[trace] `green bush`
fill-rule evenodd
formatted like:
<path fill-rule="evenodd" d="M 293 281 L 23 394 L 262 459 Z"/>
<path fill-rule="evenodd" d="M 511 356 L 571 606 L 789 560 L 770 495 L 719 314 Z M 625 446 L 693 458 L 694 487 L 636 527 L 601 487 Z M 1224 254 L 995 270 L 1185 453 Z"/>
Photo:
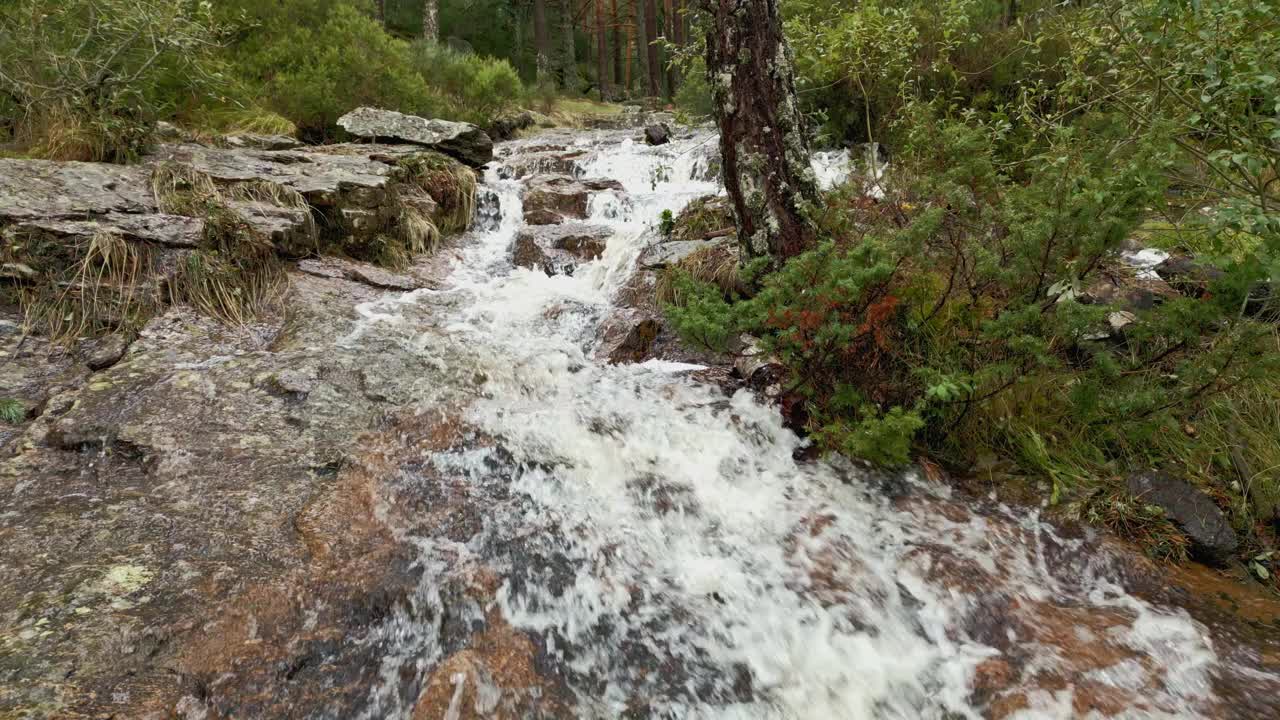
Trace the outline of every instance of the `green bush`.
<path fill-rule="evenodd" d="M 1027 85 L 1054 85 L 1059 77 L 1053 66 L 1066 49 L 1062 41 L 1061 18 L 1076 15 L 1076 5 L 1048 0 L 1023 0 L 1019 22 L 1005 24 L 1006 2 L 995 0 L 951 0 L 947 2 L 891 2 L 872 0 L 851 4 L 830 0 L 792 0 L 787 6 L 786 32 L 796 56 L 797 85 L 806 109 L 816 119 L 815 126 L 835 142 L 886 140 L 901 110 L 916 98 L 938 99 L 958 108 L 1006 112 Z"/>
<path fill-rule="evenodd" d="M 678 88 L 674 98 L 674 104 L 681 113 L 691 120 L 697 120 L 710 118 L 714 111 L 714 103 L 710 86 L 707 80 L 705 62 L 699 58 L 692 61 L 682 69 L 683 82 Z"/>
<path fill-rule="evenodd" d="M 337 118 L 359 106 L 377 106 L 413 114 L 436 115 L 440 105 L 411 61 L 408 43 L 389 36 L 377 21 L 348 3 L 336 2 L 321 24 L 300 24 L 288 27 L 270 42 L 260 45 L 252 38 L 237 50 L 235 64 L 249 86 L 261 85 L 265 106 L 295 122 L 304 138 L 323 139 L 332 134 Z"/>
<path fill-rule="evenodd" d="M 261 104 L 295 123 L 304 137 L 319 140 L 331 136 L 337 118 L 358 106 L 367 105 L 443 119 L 472 121 L 483 126 L 521 101 L 524 90 L 514 70 L 504 61 L 451 51 L 446 47 L 420 41 L 412 43 L 391 36 L 362 4 L 346 0 L 330 0 L 317 5 L 293 0 L 278 4 L 246 4 L 240 15 L 242 30 L 230 52 L 242 86 L 237 95 L 248 98 L 262 98 Z"/>
<path fill-rule="evenodd" d="M 1028 158 L 1025 181 L 1002 173 L 990 127 L 937 118 L 927 106 L 912 107 L 913 124 L 895 167 L 886 204 L 873 209 L 832 198 L 822 224 L 826 241 L 763 279 L 752 297 L 726 301 L 722 288 L 705 285 L 684 288 L 685 305 L 668 309 L 675 326 L 687 339 L 718 347 L 744 332 L 757 334 L 793 373 L 792 390 L 808 398 L 813 435 L 826 447 L 893 464 L 906 461 L 911 444 L 959 467 L 970 465 L 978 448 L 1003 445 L 1014 454 L 1030 428 L 1026 417 L 1053 418 L 1048 443 L 1084 437 L 1102 460 L 1123 458 L 1197 402 L 1272 371 L 1278 357 L 1258 325 L 1238 315 L 1256 273 L 1244 264 L 1225 265 L 1226 273 L 1202 298 L 1172 298 L 1148 311 L 1084 303 L 1076 298 L 1103 270 L 1115 265 L 1114 255 L 1162 197 L 1168 154 L 1159 145 L 1135 143 L 1122 151 L 1063 127 L 1046 152 Z M 1121 309 L 1135 312 L 1136 320 L 1119 340 L 1108 333 L 1108 316 Z"/>
<path fill-rule="evenodd" d="M 506 61 L 469 53 L 458 53 L 443 45 L 420 41 L 413 43 L 411 50 L 412 65 L 423 77 L 428 78 L 432 92 L 442 101 L 445 113 L 449 119 L 466 121 L 485 126 L 501 115 L 513 109 L 524 98 L 524 88 L 514 68 Z"/>
<path fill-rule="evenodd" d="M 9 118 L 8 134 L 36 155 L 56 159 L 125 162 L 136 158 L 146 149 L 156 119 L 170 116 L 185 106 L 218 94 L 226 83 L 218 56 L 227 28 L 214 18 L 210 3 L 171 0 L 15 0 L 0 7 L 0 118 Z"/>

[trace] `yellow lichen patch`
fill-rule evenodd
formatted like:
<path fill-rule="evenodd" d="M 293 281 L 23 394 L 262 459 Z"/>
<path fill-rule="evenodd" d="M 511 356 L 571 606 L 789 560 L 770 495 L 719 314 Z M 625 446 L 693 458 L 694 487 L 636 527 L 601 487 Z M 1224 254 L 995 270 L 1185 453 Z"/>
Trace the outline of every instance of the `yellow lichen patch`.
<path fill-rule="evenodd" d="M 130 594 L 142 588 L 153 579 L 154 573 L 142 565 L 118 565 L 112 567 L 106 572 L 97 585 L 98 589 L 107 594 L 116 595 L 125 595 Z"/>

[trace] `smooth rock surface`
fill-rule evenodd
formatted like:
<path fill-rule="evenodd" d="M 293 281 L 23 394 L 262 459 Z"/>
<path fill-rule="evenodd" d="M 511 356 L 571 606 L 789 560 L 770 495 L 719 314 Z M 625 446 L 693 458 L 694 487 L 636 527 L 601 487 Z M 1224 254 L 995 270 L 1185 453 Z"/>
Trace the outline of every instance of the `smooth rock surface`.
<path fill-rule="evenodd" d="M 600 258 L 605 250 L 607 238 L 611 231 L 603 226 L 574 223 L 570 224 L 546 226 L 536 226 L 519 231 L 513 242 L 512 252 L 514 264 L 521 267 L 540 269 L 549 275 L 563 274 L 571 275 L 578 264 Z"/>
<path fill-rule="evenodd" d="M 1161 472 L 1146 472 L 1132 475 L 1127 480 L 1128 490 L 1134 498 L 1146 504 L 1160 507 L 1193 543 L 1193 553 L 1203 560 L 1215 564 L 1224 564 L 1230 561 L 1239 544 L 1237 536 L 1225 515 L 1209 497 L 1186 481 Z"/>
<path fill-rule="evenodd" d="M 573 219 L 587 219 L 590 199 L 593 193 L 609 191 L 620 192 L 623 188 L 617 181 L 602 179 L 576 179 L 566 176 L 533 177 L 526 185 L 523 194 L 525 220 L 528 225 L 544 225 L 557 224 Z"/>
<path fill-rule="evenodd" d="M 480 167 L 493 159 L 493 142 L 487 133 L 472 124 L 424 118 L 392 111 L 366 107 L 361 107 L 341 117 L 337 122 L 340 127 L 355 136 L 375 140 L 389 140 L 411 143 L 430 148 L 451 156 L 473 167 Z"/>
<path fill-rule="evenodd" d="M 733 244 L 732 240 L 718 238 L 709 240 L 670 241 L 652 245 L 643 252 L 639 261 L 640 266 L 646 269 L 661 269 L 675 264 L 701 250 Z"/>

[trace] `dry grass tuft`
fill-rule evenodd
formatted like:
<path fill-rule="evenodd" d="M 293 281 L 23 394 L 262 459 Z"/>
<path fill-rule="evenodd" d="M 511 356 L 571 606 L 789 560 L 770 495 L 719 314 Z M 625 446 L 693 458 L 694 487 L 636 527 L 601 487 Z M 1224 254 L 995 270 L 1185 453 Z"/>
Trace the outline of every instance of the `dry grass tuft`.
<path fill-rule="evenodd" d="M 462 232 L 468 228 L 474 216 L 476 199 L 477 179 L 474 171 L 456 160 L 435 152 L 423 152 L 404 159 L 399 163 L 414 183 L 433 198 L 439 206 L 434 223 L 442 233 Z"/>
<path fill-rule="evenodd" d="M 689 277 L 697 281 L 717 286 L 728 296 L 741 291 L 741 268 L 739 250 L 734 243 L 723 243 L 698 250 L 662 272 L 657 281 L 656 290 L 657 299 L 660 304 L 681 306 L 687 301 L 681 294 L 678 278 L 682 276 Z"/>
<path fill-rule="evenodd" d="M 47 335 L 56 342 L 70 342 L 81 336 L 120 330 L 135 331 L 156 311 L 158 296 L 154 279 L 154 255 L 146 246 L 128 241 L 118 235 L 101 231 L 86 239 L 54 239 L 29 236 L 21 241 L 30 265 L 40 269 L 42 276 L 19 291 L 19 299 L 27 326 Z"/>

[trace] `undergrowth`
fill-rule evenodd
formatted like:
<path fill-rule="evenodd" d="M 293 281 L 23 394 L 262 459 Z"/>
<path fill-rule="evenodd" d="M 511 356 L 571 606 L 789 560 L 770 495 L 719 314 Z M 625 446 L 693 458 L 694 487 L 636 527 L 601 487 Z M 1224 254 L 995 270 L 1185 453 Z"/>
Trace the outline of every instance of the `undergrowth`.
<path fill-rule="evenodd" d="M 15 425 L 19 424 L 25 420 L 27 413 L 26 407 L 21 401 L 10 398 L 0 398 L 0 422 Z"/>

